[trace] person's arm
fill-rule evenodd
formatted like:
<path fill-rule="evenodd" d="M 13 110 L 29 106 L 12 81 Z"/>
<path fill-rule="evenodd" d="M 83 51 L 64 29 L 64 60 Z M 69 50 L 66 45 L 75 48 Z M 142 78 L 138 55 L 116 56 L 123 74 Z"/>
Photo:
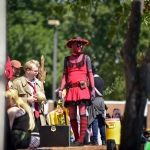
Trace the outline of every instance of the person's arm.
<path fill-rule="evenodd" d="M 19 92 L 17 82 L 14 80 L 11 87 L 9 88 L 12 89 L 16 90 L 16 91 L 19 96 L 19 94 L 18 90 Z M 22 99 L 26 104 L 27 102 L 27 98 L 26 97 L 22 97 Z"/>
<path fill-rule="evenodd" d="M 64 99 L 62 97 L 62 92 L 67 82 L 67 80 L 66 82 L 68 74 L 67 71 L 67 66 L 66 65 L 67 61 L 65 58 L 64 63 L 64 69 L 63 74 L 60 85 L 58 92 L 58 96 L 60 99 Z"/>
<path fill-rule="evenodd" d="M 7 110 L 7 111 L 9 119 L 10 124 L 10 128 L 12 131 L 12 128 L 16 114 L 16 110 L 15 107 L 12 107 Z"/>
<path fill-rule="evenodd" d="M 60 89 L 62 89 L 63 91 L 65 84 L 66 86 L 66 82 L 65 75 L 64 73 L 61 80 Z"/>
<path fill-rule="evenodd" d="M 89 79 L 91 88 L 94 88 L 95 84 L 94 86 L 94 77 L 92 71 L 92 69 L 91 60 L 89 56 L 87 56 L 86 59 L 87 68 L 88 72 L 87 74 Z"/>
<path fill-rule="evenodd" d="M 66 82 L 68 74 L 67 71 L 67 67 L 66 62 L 67 64 L 67 59 L 65 57 L 64 62 L 64 67 L 63 74 L 60 85 L 60 89 L 63 90 L 65 85 L 66 85 L 66 84 L 67 80 Z"/>
<path fill-rule="evenodd" d="M 89 56 L 86 57 L 87 70 L 88 70 L 87 74 L 89 79 L 91 90 L 91 100 L 94 100 L 95 96 L 95 91 L 94 78 L 92 71 L 92 69 L 91 60 Z"/>

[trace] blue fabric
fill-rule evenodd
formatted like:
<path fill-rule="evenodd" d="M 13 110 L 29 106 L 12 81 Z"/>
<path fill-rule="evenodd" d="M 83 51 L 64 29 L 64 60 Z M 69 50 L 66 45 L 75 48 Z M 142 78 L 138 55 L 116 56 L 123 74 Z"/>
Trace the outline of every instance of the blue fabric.
<path fill-rule="evenodd" d="M 101 140 L 104 141 L 106 141 L 105 128 L 105 124 L 103 119 L 101 115 L 97 115 L 97 116 L 94 120 L 92 124 L 93 138 L 94 141 L 99 141 L 97 140 L 98 132 L 98 128 L 99 126 L 101 136 Z"/>
<path fill-rule="evenodd" d="M 98 129 L 98 118 L 96 117 L 93 122 L 92 124 L 93 138 L 94 141 L 97 141 Z"/>

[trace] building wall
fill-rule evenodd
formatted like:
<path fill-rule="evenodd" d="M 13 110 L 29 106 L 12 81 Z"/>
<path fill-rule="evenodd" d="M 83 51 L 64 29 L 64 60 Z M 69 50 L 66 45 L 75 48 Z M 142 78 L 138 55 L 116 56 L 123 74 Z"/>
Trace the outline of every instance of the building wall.
<path fill-rule="evenodd" d="M 107 112 L 108 113 L 109 113 L 111 117 L 113 113 L 113 111 L 115 108 L 119 108 L 121 110 L 121 114 L 123 117 L 125 106 L 125 101 L 105 101 L 105 103 L 107 106 L 108 107 Z M 144 111 L 146 111 L 145 114 L 147 116 L 147 120 L 146 125 L 147 123 L 147 128 L 150 128 L 150 115 L 148 115 L 150 112 L 150 102 L 148 102 L 147 105 L 147 109 Z"/>
<path fill-rule="evenodd" d="M 113 111 L 116 107 L 117 108 L 121 110 L 121 116 L 123 116 L 124 112 L 125 105 L 125 101 L 105 101 L 106 106 L 108 107 L 107 112 L 108 113 L 109 113 L 112 118 Z"/>

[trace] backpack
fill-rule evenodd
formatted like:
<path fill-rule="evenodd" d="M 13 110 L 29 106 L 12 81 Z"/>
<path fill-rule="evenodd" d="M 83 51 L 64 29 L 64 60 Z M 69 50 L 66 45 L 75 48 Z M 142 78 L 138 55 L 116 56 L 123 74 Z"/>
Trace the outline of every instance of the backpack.
<path fill-rule="evenodd" d="M 116 150 L 116 144 L 114 139 L 108 139 L 107 142 L 107 150 Z"/>

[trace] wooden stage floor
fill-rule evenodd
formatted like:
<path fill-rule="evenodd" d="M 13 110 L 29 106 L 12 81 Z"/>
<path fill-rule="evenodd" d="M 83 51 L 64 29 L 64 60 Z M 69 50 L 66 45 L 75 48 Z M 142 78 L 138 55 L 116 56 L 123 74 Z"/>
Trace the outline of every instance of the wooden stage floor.
<path fill-rule="evenodd" d="M 28 150 L 107 150 L 107 146 L 106 145 L 102 145 L 94 146 L 87 145 L 83 146 L 78 146 L 72 147 L 74 146 L 66 147 L 40 147 L 36 149 L 25 149 Z M 141 144 L 141 150 L 144 150 L 144 144 Z M 116 145 L 116 150 L 119 150 L 119 145 Z M 20 150 L 26 150 L 24 149 L 17 149 Z"/>
<path fill-rule="evenodd" d="M 66 147 L 40 147 L 36 149 L 37 148 L 33 149 L 25 149 L 28 150 L 107 150 L 107 146 L 103 145 L 93 146 L 86 145 L 84 146 L 78 146 L 72 147 L 74 146 Z M 19 150 L 26 150 L 24 149 L 16 149 Z M 118 150 L 118 148 L 116 149 Z"/>
<path fill-rule="evenodd" d="M 65 147 L 40 147 L 36 149 L 38 150 L 107 150 L 107 146 L 103 145 L 93 146 L 86 145 L 84 146 L 77 146 L 73 147 L 75 146 Z M 118 150 L 118 148 L 116 149 Z"/>

